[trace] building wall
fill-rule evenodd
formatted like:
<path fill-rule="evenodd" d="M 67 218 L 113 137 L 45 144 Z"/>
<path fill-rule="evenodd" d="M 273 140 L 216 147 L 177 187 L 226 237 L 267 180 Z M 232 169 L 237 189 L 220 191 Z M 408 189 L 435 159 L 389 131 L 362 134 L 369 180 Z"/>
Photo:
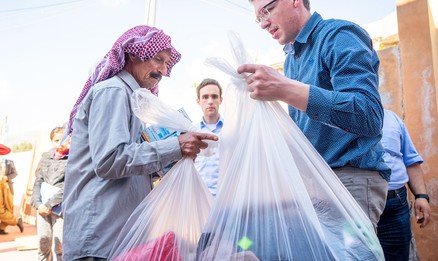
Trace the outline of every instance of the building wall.
<path fill-rule="evenodd" d="M 380 60 L 379 77 L 379 92 L 381 97 L 382 103 L 384 107 L 393 111 L 403 118 L 404 113 L 403 98 L 404 95 L 403 90 L 403 83 L 401 75 L 402 73 L 401 57 L 401 53 L 400 46 L 396 45 L 396 46 L 387 48 L 377 51 Z"/>
<path fill-rule="evenodd" d="M 438 39 L 438 1 L 436 0 L 429 0 L 429 21 L 431 40 L 432 48 L 433 64 L 433 68 L 435 68 L 434 72 L 435 84 L 436 93 L 438 93 Z M 437 103 L 438 105 L 438 94 L 436 98 Z"/>
<path fill-rule="evenodd" d="M 438 138 L 437 79 L 438 69 L 436 28 L 431 17 L 431 11 L 427 0 L 407 0 L 397 2 L 398 33 L 400 42 L 397 46 L 378 51 L 381 62 L 380 73 L 380 93 L 385 107 L 393 110 L 404 120 L 417 149 L 424 159 L 422 166 L 426 184 L 431 200 L 431 221 L 426 228 L 420 228 L 412 218 L 412 227 L 417 246 L 418 255 L 421 260 L 438 260 Z M 410 200 L 414 201 L 414 197 L 410 194 Z"/>
<path fill-rule="evenodd" d="M 404 104 L 406 93 L 403 86 L 401 50 L 399 45 L 387 48 L 378 51 L 380 62 L 379 76 L 380 82 L 379 90 L 384 107 L 395 112 L 403 119 L 411 112 L 405 108 Z M 427 227 L 418 231 L 414 227 L 414 237 L 417 242 L 417 254 L 422 257 L 429 257 L 419 260 L 438 260 L 437 255 L 433 253 L 429 253 L 428 243 L 420 239 L 423 238 L 423 233 L 429 233 L 434 230 L 435 230 L 436 222 L 429 224 Z M 417 148 L 426 161 L 422 166 L 425 171 L 425 177 L 433 175 L 433 171 L 430 170 L 429 160 L 423 152 L 422 148 L 418 142 L 418 137 L 413 133 L 421 130 L 421 126 L 406 125 Z M 433 237 L 428 240 L 438 242 L 438 238 Z M 413 227 L 419 226 L 413 222 L 412 222 Z M 411 194 L 410 201 L 414 200 Z M 433 255 L 436 259 L 430 259 Z M 428 184 L 429 188 L 432 185 Z M 437 235 L 438 233 L 431 233 Z"/>

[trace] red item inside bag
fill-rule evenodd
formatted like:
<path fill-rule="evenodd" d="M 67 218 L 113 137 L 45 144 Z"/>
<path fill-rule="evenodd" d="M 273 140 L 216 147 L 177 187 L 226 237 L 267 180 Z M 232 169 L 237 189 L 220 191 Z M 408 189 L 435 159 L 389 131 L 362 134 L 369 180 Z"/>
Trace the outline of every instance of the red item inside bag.
<path fill-rule="evenodd" d="M 182 259 L 178 251 L 176 244 L 176 240 L 174 232 L 167 232 L 161 237 L 149 242 L 144 245 L 138 246 L 122 254 L 115 258 L 116 261 L 141 261 L 145 260 L 164 261 L 181 261 Z"/>

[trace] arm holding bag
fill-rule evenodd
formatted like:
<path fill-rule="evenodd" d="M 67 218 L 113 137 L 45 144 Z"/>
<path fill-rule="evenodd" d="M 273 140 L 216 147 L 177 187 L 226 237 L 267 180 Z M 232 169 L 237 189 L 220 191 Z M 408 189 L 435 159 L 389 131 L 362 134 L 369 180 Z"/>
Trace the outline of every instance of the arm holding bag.
<path fill-rule="evenodd" d="M 136 209 L 132 214 L 120 233 L 110 254 L 109 260 L 125 261 L 146 260 L 164 260 L 168 261 L 191 260 L 195 259 L 197 244 L 211 207 L 213 199 L 206 185 L 196 170 L 192 158 L 183 158 L 175 164 L 158 184 Z M 165 104 L 147 90 L 139 89 L 134 92 L 132 97 L 134 113 L 143 121 L 177 131 L 186 132 L 194 128 L 189 120 Z"/>
<path fill-rule="evenodd" d="M 383 260 L 384 256 L 371 222 L 332 170 L 314 148 L 278 102 L 252 100 L 249 96 L 245 75 L 240 75 L 226 60 L 218 58 L 210 58 L 205 63 L 218 68 L 230 76 L 230 82 L 224 97 L 225 118 L 227 122 L 221 132 L 221 148 L 219 188 L 216 200 L 198 245 L 197 260 L 243 260 L 245 256 L 250 260 Z M 236 34 L 230 33 L 230 39 L 237 65 L 252 63 Z"/>

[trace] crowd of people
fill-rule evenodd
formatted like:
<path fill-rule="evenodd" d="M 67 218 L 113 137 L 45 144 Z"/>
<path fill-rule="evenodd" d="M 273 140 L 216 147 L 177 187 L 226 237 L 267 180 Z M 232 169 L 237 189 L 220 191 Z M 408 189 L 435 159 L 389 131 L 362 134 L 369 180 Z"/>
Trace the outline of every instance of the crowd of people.
<path fill-rule="evenodd" d="M 132 111 L 130 96 L 136 89 L 143 88 L 158 96 L 158 84 L 163 76 L 169 77 L 174 66 L 179 62 L 181 55 L 171 44 L 171 37 L 158 28 L 142 25 L 127 30 L 114 44 L 107 54 L 94 69 L 72 110 L 68 126 L 55 128 L 49 135 L 54 147 L 43 156 L 37 169 L 31 204 L 38 212 L 39 260 L 107 260 L 117 235 L 136 207 L 153 189 L 152 178 L 153 174 L 183 157 L 193 158 L 196 168 L 213 196 L 217 194 L 219 170 L 220 147 L 216 148 L 214 156 L 202 156 L 197 154 L 207 147 L 207 140 L 218 140 L 225 121 L 218 112 L 222 101 L 222 87 L 216 79 L 205 78 L 196 88 L 197 101 L 203 112 L 202 120 L 196 124 L 198 131 L 185 133 L 154 142 L 140 142 L 140 135 L 144 126 Z M 311 143 L 333 170 L 371 221 L 379 238 L 386 260 L 409 260 L 409 246 L 412 236 L 406 185 L 415 196 L 415 217 L 421 228 L 426 227 L 431 217 L 429 201 L 421 167 L 422 159 L 416 150 L 402 121 L 396 114 L 383 108 L 378 91 L 379 59 L 365 30 L 351 22 L 333 19 L 325 20 L 316 12 L 311 13 L 310 0 L 250 0 L 256 15 L 256 23 L 285 49 L 284 75 L 268 65 L 246 64 L 239 67 L 238 73 L 245 74 L 250 96 L 254 100 L 286 102 L 290 116 Z M 12 179 L 17 175 L 13 162 L 2 158 L 0 160 L 1 191 L 0 204 L 0 235 L 5 234 L 7 225 L 16 225 L 23 231 L 22 219 L 14 217 L 10 201 L 13 195 Z M 7 155 L 11 150 L 1 144 L 0 155 Z"/>

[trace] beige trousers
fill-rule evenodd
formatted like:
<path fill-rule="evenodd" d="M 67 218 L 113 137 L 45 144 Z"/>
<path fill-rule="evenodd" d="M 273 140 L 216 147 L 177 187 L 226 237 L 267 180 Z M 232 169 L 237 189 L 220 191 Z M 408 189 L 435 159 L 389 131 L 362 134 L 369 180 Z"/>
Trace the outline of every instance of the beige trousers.
<path fill-rule="evenodd" d="M 0 226 L 0 230 L 5 230 L 5 228 L 9 225 L 17 225 L 18 219 L 14 216 L 13 211 L 14 211 L 13 196 L 10 190 L 8 183 L 3 181 L 4 182 L 0 182 L 0 222 L 1 220 Z"/>
<path fill-rule="evenodd" d="M 388 188 L 388 184 L 386 180 L 381 177 L 378 171 L 373 171 L 350 167 L 332 169 L 360 206 L 371 221 L 376 231 L 378 221 L 385 207 Z"/>

